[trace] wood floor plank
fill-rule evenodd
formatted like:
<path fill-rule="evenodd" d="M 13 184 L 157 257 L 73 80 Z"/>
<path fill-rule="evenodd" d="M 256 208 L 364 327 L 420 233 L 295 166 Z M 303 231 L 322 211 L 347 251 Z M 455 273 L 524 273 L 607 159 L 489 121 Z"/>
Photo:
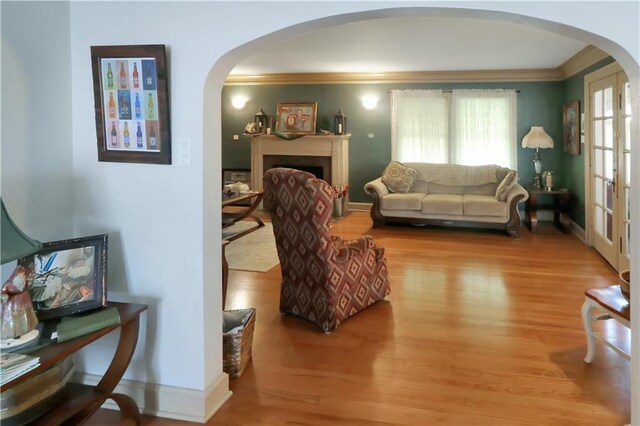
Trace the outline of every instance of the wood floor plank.
<path fill-rule="evenodd" d="M 279 315 L 280 267 L 265 273 L 230 270 L 227 309 L 257 308 L 252 361 L 239 379 L 230 381 L 234 394 L 208 423 L 212 425 L 480 425 L 622 425 L 630 420 L 630 363 L 603 345 L 597 343 L 594 364 L 585 365 L 586 344 L 580 313 L 585 289 L 618 284 L 617 276 L 597 254 L 572 235 L 564 235 L 548 224 L 541 225 L 541 234 L 532 234 L 523 227 L 519 240 L 498 232 L 399 226 L 372 229 L 368 213 L 354 212 L 332 224 L 332 233 L 350 239 L 368 233 L 386 248 L 392 292 L 385 302 L 378 303 L 341 324 L 331 335 L 325 335 L 319 328 L 299 318 Z M 629 331 L 609 322 L 595 325 L 623 345 L 628 345 Z M 146 425 L 187 424 L 146 416 Z M 108 415 L 101 411 L 95 418 Z"/>

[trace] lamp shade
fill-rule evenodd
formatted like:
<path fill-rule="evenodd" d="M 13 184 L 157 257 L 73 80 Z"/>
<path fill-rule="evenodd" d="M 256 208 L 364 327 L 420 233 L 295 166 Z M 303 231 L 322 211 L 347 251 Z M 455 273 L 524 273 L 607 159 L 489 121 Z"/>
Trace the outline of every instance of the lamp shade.
<path fill-rule="evenodd" d="M 42 243 L 27 236 L 17 227 L 8 214 L 3 201 L 0 197 L 1 211 L 0 235 L 1 243 L 1 263 L 3 264 L 29 255 L 39 251 L 42 247 Z"/>
<path fill-rule="evenodd" d="M 522 141 L 522 148 L 553 148 L 554 144 L 553 140 L 544 130 L 542 126 L 532 126 L 529 133 L 525 135 Z"/>

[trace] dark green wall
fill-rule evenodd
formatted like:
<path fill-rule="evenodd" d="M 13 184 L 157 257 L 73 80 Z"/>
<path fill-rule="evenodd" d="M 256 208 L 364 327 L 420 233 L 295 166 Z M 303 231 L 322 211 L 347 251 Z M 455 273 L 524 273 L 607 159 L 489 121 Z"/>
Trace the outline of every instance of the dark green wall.
<path fill-rule="evenodd" d="M 349 133 L 351 133 L 349 155 L 351 192 L 349 200 L 357 202 L 371 202 L 370 197 L 364 193 L 363 188 L 366 183 L 380 176 L 390 159 L 390 108 L 388 91 L 395 89 L 519 89 L 518 99 L 517 140 L 513 142 L 518 144 L 518 170 L 521 184 L 528 185 L 533 181 L 533 150 L 520 147 L 522 138 L 534 124 L 543 127 L 556 143 L 554 149 L 541 150 L 544 170 L 558 171 L 561 166 L 563 152 L 561 143 L 563 90 L 563 82 L 528 82 L 524 83 L 394 84 L 279 85 L 260 86 L 244 85 L 224 87 L 222 95 L 222 168 L 250 168 L 250 140 L 240 135 L 240 141 L 232 141 L 233 134 L 241 135 L 246 124 L 253 119 L 253 114 L 261 108 L 269 115 L 275 115 L 277 102 L 318 102 L 318 121 L 325 115 L 329 118 L 332 128 L 334 115 L 341 107 L 347 116 Z M 375 110 L 364 110 L 360 100 L 365 94 L 376 94 L 380 100 Z M 232 108 L 230 99 L 237 94 L 243 94 L 251 100 L 241 112 Z"/>
<path fill-rule="evenodd" d="M 573 221 L 582 228 L 585 229 L 585 207 L 584 156 L 584 146 L 582 143 L 580 147 L 581 150 L 580 155 L 571 155 L 561 151 L 561 179 L 563 185 L 572 191 L 573 197 L 573 201 L 570 215 Z M 580 111 L 584 113 L 584 76 L 614 61 L 613 58 L 609 57 L 578 73 L 563 81 L 563 89 L 562 102 L 565 103 L 578 100 L 580 104 Z M 562 139 L 558 139 L 557 143 L 562 146 Z"/>

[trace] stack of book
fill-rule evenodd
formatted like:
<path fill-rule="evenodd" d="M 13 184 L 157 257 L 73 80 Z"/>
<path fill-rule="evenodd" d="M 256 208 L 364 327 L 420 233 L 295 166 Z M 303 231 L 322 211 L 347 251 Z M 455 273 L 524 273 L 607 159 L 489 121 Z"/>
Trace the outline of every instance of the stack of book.
<path fill-rule="evenodd" d="M 39 357 L 21 354 L 4 352 L 0 354 L 0 385 L 3 385 L 29 371 L 35 368 L 40 364 Z"/>

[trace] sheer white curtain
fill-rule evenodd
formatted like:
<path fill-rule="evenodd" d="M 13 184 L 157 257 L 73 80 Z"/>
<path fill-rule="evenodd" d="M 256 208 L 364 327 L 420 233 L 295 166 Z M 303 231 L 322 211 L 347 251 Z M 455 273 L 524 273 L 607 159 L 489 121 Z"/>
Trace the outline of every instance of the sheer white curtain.
<path fill-rule="evenodd" d="M 392 137 L 391 150 L 391 159 L 402 162 L 421 162 L 444 163 L 449 162 L 449 97 L 439 90 L 393 90 L 391 94 L 391 133 Z"/>
<path fill-rule="evenodd" d="M 470 165 L 496 164 L 514 169 L 517 167 L 516 117 L 517 111 L 517 95 L 515 91 L 497 90 L 453 90 L 452 95 L 452 154 L 451 163 Z"/>

